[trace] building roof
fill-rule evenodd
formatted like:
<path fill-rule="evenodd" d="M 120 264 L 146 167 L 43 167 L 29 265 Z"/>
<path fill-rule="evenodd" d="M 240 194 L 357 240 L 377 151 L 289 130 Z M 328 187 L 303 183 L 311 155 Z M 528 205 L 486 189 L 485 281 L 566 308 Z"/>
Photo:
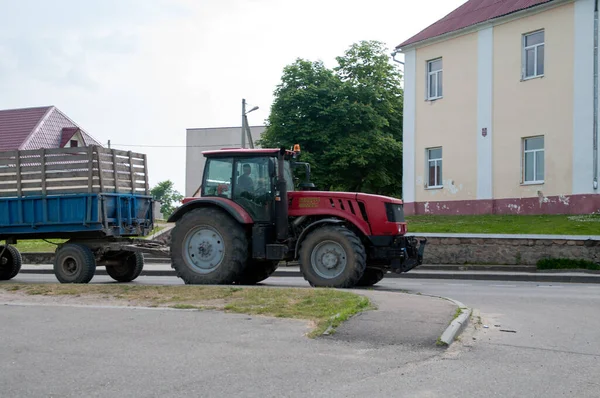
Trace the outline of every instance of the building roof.
<path fill-rule="evenodd" d="M 38 107 L 4 110 L 0 110 L 0 150 L 34 149 L 41 148 L 55 148 L 62 147 L 77 132 L 81 133 L 85 145 L 101 145 L 98 141 L 81 129 L 57 108 L 53 106 Z"/>
<path fill-rule="evenodd" d="M 0 150 L 9 150 L 18 149 L 35 129 L 52 107 L 46 106 L 47 107 L 26 108 L 22 109 L 0 110 Z"/>
<path fill-rule="evenodd" d="M 404 47 L 429 39 L 466 28 L 481 23 L 485 22 L 523 10 L 538 6 L 556 0 L 470 0 L 465 3 L 444 17 L 407 40 L 400 44 L 396 48 Z"/>

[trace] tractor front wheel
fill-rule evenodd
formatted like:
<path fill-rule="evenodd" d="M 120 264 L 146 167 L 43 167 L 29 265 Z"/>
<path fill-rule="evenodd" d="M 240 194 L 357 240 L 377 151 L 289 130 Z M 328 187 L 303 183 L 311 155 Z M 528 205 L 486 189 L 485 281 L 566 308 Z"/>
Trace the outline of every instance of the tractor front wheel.
<path fill-rule="evenodd" d="M 357 286 L 365 287 L 372 286 L 376 284 L 384 278 L 385 274 L 384 270 L 372 268 L 367 268 L 364 273 L 361 279 L 358 281 Z"/>
<path fill-rule="evenodd" d="M 215 208 L 198 208 L 188 212 L 178 221 L 172 231 L 171 252 L 172 265 L 178 276 L 187 284 L 231 284 L 240 276 L 246 265 L 248 254 L 248 241 L 243 227 L 231 217 L 220 210 Z"/>
<path fill-rule="evenodd" d="M 366 255 L 364 246 L 356 234 L 347 228 L 336 226 L 325 226 L 311 232 L 301 244 L 300 255 L 300 268 L 304 277 L 312 286 L 319 287 L 351 288 L 357 284 L 363 275 L 366 267 Z"/>

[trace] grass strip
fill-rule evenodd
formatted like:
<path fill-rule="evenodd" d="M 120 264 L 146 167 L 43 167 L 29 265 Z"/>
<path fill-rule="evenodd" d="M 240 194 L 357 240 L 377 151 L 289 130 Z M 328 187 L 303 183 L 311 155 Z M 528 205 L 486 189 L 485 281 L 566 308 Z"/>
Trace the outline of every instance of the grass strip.
<path fill-rule="evenodd" d="M 450 215 L 446 216 L 438 215 L 419 215 L 406 217 L 409 232 L 438 233 L 476 233 L 499 234 L 536 234 L 559 235 L 600 235 L 600 214 L 590 214 L 588 215 Z"/>
<path fill-rule="evenodd" d="M 332 289 L 273 288 L 251 287 L 191 286 L 150 286 L 51 284 L 28 284 L 4 283 L 0 286 L 0 291 L 30 295 L 88 297 L 96 297 L 100 300 L 113 299 L 125 301 L 130 305 L 156 307 L 168 307 L 177 309 L 220 310 L 227 312 L 306 320 L 314 322 L 314 329 L 309 333 L 309 337 L 316 337 L 326 332 L 333 333 L 340 324 L 360 312 L 375 308 L 367 298 L 353 293 Z"/>

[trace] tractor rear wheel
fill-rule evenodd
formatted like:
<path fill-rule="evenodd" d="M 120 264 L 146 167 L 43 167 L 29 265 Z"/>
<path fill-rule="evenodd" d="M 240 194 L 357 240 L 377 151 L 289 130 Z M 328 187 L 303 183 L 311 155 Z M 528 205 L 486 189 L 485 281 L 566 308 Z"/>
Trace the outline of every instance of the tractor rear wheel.
<path fill-rule="evenodd" d="M 22 258 L 20 252 L 14 247 L 10 245 L 5 246 L 0 246 L 0 252 L 3 252 L 0 258 L 0 280 L 9 280 L 15 277 L 19 272 L 21 268 L 22 262 Z"/>
<path fill-rule="evenodd" d="M 235 283 L 242 285 L 253 285 L 262 281 L 270 277 L 275 271 L 278 267 L 280 261 L 272 260 L 253 260 L 248 260 L 246 268 L 242 274 L 236 279 Z"/>
<path fill-rule="evenodd" d="M 301 244 L 300 255 L 300 268 L 304 277 L 312 286 L 321 287 L 349 288 L 355 286 L 362 277 L 366 267 L 366 255 L 364 246 L 356 234 L 347 228 L 336 226 L 325 226 L 311 232 Z"/>
<path fill-rule="evenodd" d="M 367 268 L 364 273 L 361 279 L 358 281 L 357 286 L 365 287 L 372 286 L 376 284 L 384 278 L 385 274 L 383 270 L 374 268 Z"/>
<path fill-rule="evenodd" d="M 138 252 L 129 252 L 125 251 L 120 253 L 119 259 L 120 265 L 106 266 L 106 272 L 110 277 L 119 282 L 130 282 L 136 279 L 142 272 L 144 265 L 144 258 L 142 253 Z"/>
<path fill-rule="evenodd" d="M 231 284 L 240 276 L 246 265 L 248 254 L 248 241 L 243 227 L 231 217 L 220 210 L 215 208 L 198 208 L 188 212 L 178 221 L 172 231 L 171 251 L 172 266 L 178 275 L 186 284 Z"/>

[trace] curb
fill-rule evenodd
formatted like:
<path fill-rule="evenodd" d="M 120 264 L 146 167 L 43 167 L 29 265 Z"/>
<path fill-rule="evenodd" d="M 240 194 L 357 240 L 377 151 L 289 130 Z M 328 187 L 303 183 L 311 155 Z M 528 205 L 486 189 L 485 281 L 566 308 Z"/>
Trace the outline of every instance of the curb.
<path fill-rule="evenodd" d="M 448 346 L 453 343 L 455 339 L 464 329 L 468 323 L 472 312 L 471 308 L 467 307 L 459 301 L 450 298 L 444 297 L 438 297 L 452 302 L 457 305 L 460 310 L 461 310 L 461 314 L 453 320 L 443 333 L 440 338 L 441 342 Z M 436 297 L 435 295 L 430 297 Z"/>
<path fill-rule="evenodd" d="M 400 279 L 431 279 L 454 280 L 473 280 L 496 281 L 537 282 L 572 283 L 600 284 L 600 276 L 583 274 L 579 275 L 541 274 L 490 274 L 480 271 L 466 272 L 468 271 L 458 271 L 450 273 L 441 273 L 429 272 L 425 273 L 411 272 L 400 274 L 388 273 L 383 280 L 387 278 Z M 144 269 L 141 274 L 143 276 L 176 276 L 175 270 L 150 270 Z M 302 274 L 298 271 L 275 271 L 271 277 L 302 277 Z M 54 274 L 52 269 L 21 269 L 20 274 Z M 108 275 L 102 267 L 96 270 L 96 275 Z"/>

